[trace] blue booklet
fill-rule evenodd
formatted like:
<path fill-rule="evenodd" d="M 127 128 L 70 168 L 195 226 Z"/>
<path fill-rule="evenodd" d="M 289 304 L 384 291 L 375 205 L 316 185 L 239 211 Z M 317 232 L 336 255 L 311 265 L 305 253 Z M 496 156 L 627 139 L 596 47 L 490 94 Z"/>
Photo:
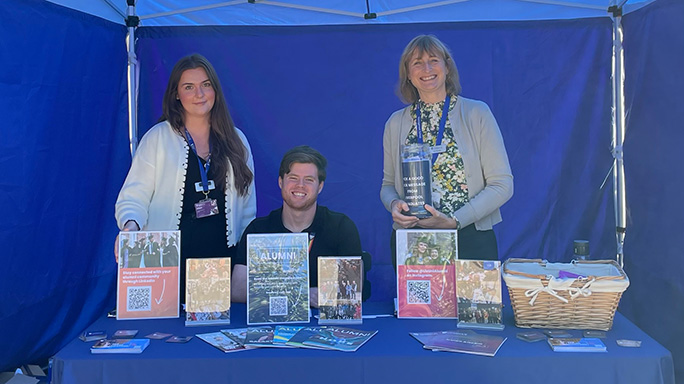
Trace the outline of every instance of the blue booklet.
<path fill-rule="evenodd" d="M 244 345 L 246 338 L 248 328 L 235 328 L 233 329 L 221 329 L 220 331 L 230 337 Z"/>
<path fill-rule="evenodd" d="M 285 344 L 299 331 L 304 327 L 300 326 L 295 326 L 279 325 L 275 327 L 273 340 L 273 344 L 276 345 L 289 346 Z"/>
<path fill-rule="evenodd" d="M 212 333 L 197 334 L 196 336 L 202 340 L 217 348 L 225 353 L 238 351 L 242 351 L 246 350 L 245 346 L 241 344 L 238 340 L 222 332 L 210 332 Z"/>
<path fill-rule="evenodd" d="M 274 327 L 270 326 L 263 326 L 261 327 L 248 327 L 245 338 L 244 346 L 257 347 L 273 347 Z"/>
<path fill-rule="evenodd" d="M 317 332 L 310 336 L 307 340 L 303 341 L 303 345 L 316 348 L 325 349 L 329 349 L 348 352 L 353 352 L 357 350 L 378 332 L 376 331 L 368 331 L 332 326 L 320 327 Z"/>
<path fill-rule="evenodd" d="M 552 349 L 557 352 L 607 352 L 606 346 L 603 343 L 599 338 L 549 338 L 548 342 Z"/>
<path fill-rule="evenodd" d="M 418 340 L 424 343 L 424 348 L 436 351 L 443 351 L 464 353 L 494 357 L 506 339 L 505 337 L 490 335 L 479 334 L 475 332 L 471 333 L 462 333 L 463 330 L 455 332 L 445 332 L 437 333 L 433 336 L 428 337 Z"/>
<path fill-rule="evenodd" d="M 124 353 L 137 354 L 142 353 L 145 348 L 150 344 L 150 339 L 105 339 L 99 341 L 91 347 L 91 353 L 95 354 L 116 353 Z"/>
<path fill-rule="evenodd" d="M 296 347 L 306 348 L 321 349 L 320 347 L 305 345 L 304 342 L 314 335 L 318 333 L 322 327 L 304 327 L 291 337 L 285 344 Z"/>
<path fill-rule="evenodd" d="M 309 235 L 305 233 L 288 234 L 247 234 L 247 325 L 277 323 L 308 323 L 310 318 L 309 303 L 309 278 L 308 249 Z"/>

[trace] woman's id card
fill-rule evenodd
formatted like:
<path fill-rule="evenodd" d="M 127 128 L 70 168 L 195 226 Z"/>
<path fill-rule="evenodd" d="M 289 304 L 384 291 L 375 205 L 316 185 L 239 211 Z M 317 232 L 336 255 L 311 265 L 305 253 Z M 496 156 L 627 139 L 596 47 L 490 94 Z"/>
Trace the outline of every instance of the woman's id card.
<path fill-rule="evenodd" d="M 216 199 L 206 198 L 194 204 L 197 219 L 215 215 L 219 213 L 219 210 Z"/>

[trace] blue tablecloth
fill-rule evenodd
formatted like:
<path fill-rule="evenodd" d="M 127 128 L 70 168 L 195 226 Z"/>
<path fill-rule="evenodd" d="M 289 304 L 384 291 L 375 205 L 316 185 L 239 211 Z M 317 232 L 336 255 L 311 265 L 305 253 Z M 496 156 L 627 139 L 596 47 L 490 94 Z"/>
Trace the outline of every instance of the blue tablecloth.
<path fill-rule="evenodd" d="M 89 350 L 93 342 L 73 341 L 55 355 L 52 362 L 52 383 L 127 383 L 323 383 L 327 384 L 372 383 L 478 383 L 631 384 L 674 384 L 673 360 L 670 352 L 621 315 L 616 314 L 613 328 L 604 340 L 609 353 L 554 353 L 545 342 L 528 343 L 514 337 L 521 329 L 515 327 L 510 306 L 504 309 L 505 331 L 476 331 L 481 333 L 501 335 L 508 338 L 495 357 L 490 357 L 424 350 L 408 332 L 456 329 L 456 320 L 413 320 L 384 317 L 363 320 L 363 324 L 349 326 L 359 329 L 380 331 L 355 353 L 319 350 L 266 348 L 226 354 L 196 337 L 186 344 L 167 343 L 162 340 L 151 340 L 150 346 L 140 355 L 92 355 Z M 185 327 L 183 319 L 141 320 L 118 321 L 110 318 L 101 318 L 87 330 L 106 330 L 110 336 L 118 329 L 137 329 L 139 338 L 156 331 L 180 335 L 189 335 L 217 331 L 221 328 L 245 328 L 245 304 L 233 304 L 231 326 Z M 392 309 L 390 303 L 364 303 L 364 314 L 389 313 Z M 616 339 L 642 340 L 642 348 L 627 348 L 616 345 Z M 581 331 L 570 331 L 576 336 L 581 337 Z M 318 322 L 312 317 L 312 326 Z"/>

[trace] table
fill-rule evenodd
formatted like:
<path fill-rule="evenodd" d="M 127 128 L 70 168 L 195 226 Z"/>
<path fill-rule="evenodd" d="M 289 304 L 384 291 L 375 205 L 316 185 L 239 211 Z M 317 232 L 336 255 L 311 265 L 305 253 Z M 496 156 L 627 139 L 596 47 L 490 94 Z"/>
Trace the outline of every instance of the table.
<path fill-rule="evenodd" d="M 481 333 L 501 335 L 508 338 L 495 357 L 490 357 L 424 350 L 408 333 L 413 332 L 455 329 L 455 320 L 419 320 L 384 317 L 364 320 L 363 324 L 349 327 L 359 329 L 380 331 L 355 353 L 321 350 L 264 348 L 226 354 L 196 337 L 186 344 L 167 343 L 162 340 L 151 340 L 150 346 L 140 355 L 93 355 L 88 351 L 93 342 L 87 343 L 76 339 L 56 354 L 52 361 L 52 383 L 128 383 L 312 383 L 339 384 L 360 383 L 503 383 L 606 384 L 610 383 L 631 384 L 675 384 L 672 355 L 668 351 L 620 314 L 616 314 L 613 328 L 604 340 L 609 353 L 554 353 L 545 342 L 528 343 L 514 337 L 521 329 L 515 327 L 511 308 L 507 305 L 504 309 L 505 331 L 476 331 Z M 245 327 L 245 304 L 233 304 L 230 326 L 185 327 L 183 319 L 131 320 L 123 321 L 107 318 L 98 319 L 88 330 L 106 330 L 110 336 L 118 329 L 139 329 L 139 338 L 156 331 L 181 335 L 191 335 L 216 331 L 220 329 Z M 364 303 L 364 314 L 390 313 L 391 303 L 371 303 Z M 616 339 L 641 339 L 642 348 L 626 348 L 617 346 Z M 570 331 L 577 336 L 581 336 L 581 331 Z M 312 317 L 311 325 L 318 322 Z"/>

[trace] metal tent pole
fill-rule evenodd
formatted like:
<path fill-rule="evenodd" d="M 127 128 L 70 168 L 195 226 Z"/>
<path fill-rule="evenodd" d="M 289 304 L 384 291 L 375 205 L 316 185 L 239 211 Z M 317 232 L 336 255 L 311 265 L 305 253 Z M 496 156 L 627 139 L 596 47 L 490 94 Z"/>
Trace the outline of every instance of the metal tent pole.
<path fill-rule="evenodd" d="M 626 228 L 626 203 L 625 178 L 623 152 L 623 144 L 625 136 L 624 84 L 624 71 L 623 38 L 621 22 L 622 7 L 627 0 L 622 0 L 619 4 L 609 7 L 608 12 L 612 14 L 613 26 L 613 68 L 612 72 L 613 88 L 613 116 L 612 120 L 613 140 L 613 146 L 612 150 L 614 159 L 613 170 L 613 181 L 614 203 L 616 219 L 617 262 L 622 268 L 624 264 L 624 244 Z"/>
<path fill-rule="evenodd" d="M 128 106 L 129 128 L 129 136 L 131 156 L 134 155 L 138 145 L 137 104 L 137 59 L 135 52 L 135 30 L 139 24 L 139 17 L 135 15 L 135 0 L 127 0 L 127 16 L 125 20 L 128 30 L 127 40 L 128 60 L 128 69 L 127 73 L 128 83 Z"/>

